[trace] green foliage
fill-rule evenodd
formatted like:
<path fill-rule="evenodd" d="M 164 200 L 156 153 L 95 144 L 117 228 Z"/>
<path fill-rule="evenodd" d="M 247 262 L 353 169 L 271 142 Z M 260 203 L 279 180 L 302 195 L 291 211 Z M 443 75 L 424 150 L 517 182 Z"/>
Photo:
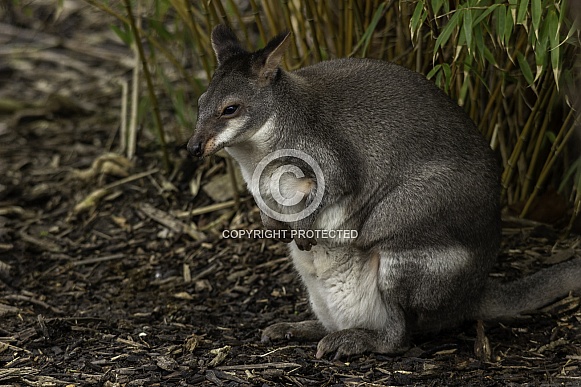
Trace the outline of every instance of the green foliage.
<path fill-rule="evenodd" d="M 208 37 L 213 25 L 224 23 L 232 27 L 250 48 L 262 45 L 275 34 L 287 30 L 293 32 L 294 41 L 285 59 L 287 69 L 292 69 L 329 58 L 349 56 L 368 57 L 390 60 L 425 74 L 462 105 L 501 156 L 504 168 L 502 179 L 504 200 L 509 204 L 520 202 L 525 206 L 521 214 L 525 216 L 536 197 L 549 185 L 561 187 L 561 191 L 576 200 L 578 210 L 581 201 L 578 153 L 570 153 L 567 146 L 578 120 L 573 109 L 575 99 L 581 97 L 571 92 L 580 78 L 575 62 L 581 45 L 579 32 L 565 0 L 469 0 L 453 2 L 446 0 L 354 0 L 332 1 L 298 0 L 213 0 L 209 1 L 161 0 L 153 2 L 132 0 L 133 9 L 139 9 L 142 16 L 140 35 L 149 47 L 147 55 L 148 66 L 157 68 L 157 92 L 167 94 L 165 99 L 172 101 L 178 122 L 189 130 L 194 126 L 195 101 L 203 91 L 216 64 Z M 132 44 L 127 14 L 118 1 L 85 0 L 117 17 L 120 24 L 113 28 L 124 42 Z M 178 134 L 167 133 L 175 141 L 182 141 Z"/>
<path fill-rule="evenodd" d="M 432 54 L 433 67 L 427 75 L 458 100 L 467 110 L 488 138 L 494 138 L 493 147 L 499 149 L 503 159 L 504 169 L 502 180 L 504 197 L 509 203 L 524 202 L 524 208 L 521 215 L 525 215 L 541 190 L 549 184 L 559 185 L 559 180 L 569 182 L 561 185 L 562 191 L 577 190 L 579 175 L 574 182 L 563 177 L 568 168 L 575 168 L 579 164 L 574 162 L 569 166 L 556 164 L 557 159 L 567 148 L 563 146 L 570 137 L 575 121 L 566 119 L 573 109 L 558 91 L 564 86 L 563 74 L 570 74 L 574 62 L 570 59 L 579 53 L 579 33 L 576 25 L 568 15 L 565 1 L 545 0 L 512 0 L 508 1 L 468 0 L 451 10 L 443 9 L 438 1 L 417 1 L 410 24 L 416 46 L 427 43 L 420 32 L 428 20 L 432 36 L 436 38 Z M 547 136 L 553 138 L 553 142 L 543 141 Z M 487 90 L 483 96 L 482 87 Z"/>

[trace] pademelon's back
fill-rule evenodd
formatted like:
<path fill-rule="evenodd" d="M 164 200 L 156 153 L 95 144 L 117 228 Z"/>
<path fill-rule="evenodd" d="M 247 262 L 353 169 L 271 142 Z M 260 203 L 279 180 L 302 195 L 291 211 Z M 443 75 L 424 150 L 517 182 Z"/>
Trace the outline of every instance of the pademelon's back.
<path fill-rule="evenodd" d="M 405 106 L 412 104 L 441 104 L 455 109 L 459 107 L 452 101 L 439 89 L 422 75 L 390 62 L 370 59 L 344 58 L 335 60 L 324 61 L 314 65 L 305 67 L 294 72 L 307 80 L 313 89 L 334 96 L 344 95 L 350 103 L 356 103 L 364 100 L 368 103 L 375 103 L 379 105 L 387 103 Z"/>
<path fill-rule="evenodd" d="M 408 158 L 419 162 L 423 159 L 442 159 L 451 162 L 462 162 L 468 169 L 472 160 L 479 160 L 477 168 L 487 165 L 496 173 L 494 157 L 487 143 L 472 121 L 460 106 L 424 76 L 393 63 L 377 60 L 352 58 L 325 61 L 292 72 L 308 84 L 309 92 L 318 97 L 312 99 L 318 105 L 314 109 L 325 123 L 319 130 L 331 132 L 340 139 L 346 138 L 365 146 L 369 156 L 387 157 L 390 148 L 397 153 L 393 161 L 405 162 Z"/>

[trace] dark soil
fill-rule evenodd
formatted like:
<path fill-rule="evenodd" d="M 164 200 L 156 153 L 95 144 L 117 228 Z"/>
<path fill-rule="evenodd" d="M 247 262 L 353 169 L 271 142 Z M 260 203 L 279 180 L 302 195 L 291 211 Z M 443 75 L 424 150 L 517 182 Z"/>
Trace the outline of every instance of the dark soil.
<path fill-rule="evenodd" d="M 258 212 L 245 192 L 238 205 L 226 203 L 221 210 L 210 207 L 215 203 L 204 190 L 193 196 L 198 176 L 203 184 L 228 172 L 223 158 L 204 161 L 190 160 L 179 146 L 169 147 L 174 170 L 163 172 L 159 150 L 147 129 L 141 133 L 137 156 L 130 165 L 117 151 L 121 89 L 116 80 L 127 77 L 131 53 L 111 40 L 107 25 L 95 11 L 74 10 L 51 22 L 51 13 L 39 7 L 37 16 L 5 11 L 0 27 L 0 384 L 23 386 L 104 385 L 108 386 L 267 385 L 417 385 L 422 386 L 581 385 L 581 312 L 578 295 L 573 294 L 545 309 L 512 321 L 484 323 L 491 354 L 474 354 L 487 341 L 478 336 L 475 322 L 432 336 L 415 338 L 413 348 L 402 356 L 366 355 L 341 361 L 315 360 L 316 343 L 283 342 L 260 344 L 260 330 L 273 322 L 308 319 L 310 315 L 305 292 L 286 254 L 286 245 L 272 240 L 222 238 L 221 230 L 260 228 Z M 581 255 L 580 238 L 559 239 L 560 232 L 536 223 L 506 223 L 501 259 L 493 275 L 510 278 L 528 274 L 539 268 Z M 165 125 L 176 126 L 168 102 L 161 104 Z M 83 29 L 72 33 L 72 26 L 82 22 Z"/>

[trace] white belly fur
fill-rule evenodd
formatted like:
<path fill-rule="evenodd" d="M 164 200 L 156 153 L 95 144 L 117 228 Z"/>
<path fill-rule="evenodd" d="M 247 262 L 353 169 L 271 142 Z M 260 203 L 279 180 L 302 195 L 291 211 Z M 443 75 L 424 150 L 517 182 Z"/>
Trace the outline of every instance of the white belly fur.
<path fill-rule="evenodd" d="M 357 256 L 360 252 L 348 246 L 330 247 L 315 246 L 309 251 L 300 251 L 293 242 L 290 249 L 293 262 L 303 281 L 307 287 L 313 311 L 321 323 L 330 331 L 334 331 L 351 328 L 362 328 L 374 330 L 383 330 L 388 320 L 388 314 L 377 285 L 377 279 L 379 264 L 379 256 Z"/>

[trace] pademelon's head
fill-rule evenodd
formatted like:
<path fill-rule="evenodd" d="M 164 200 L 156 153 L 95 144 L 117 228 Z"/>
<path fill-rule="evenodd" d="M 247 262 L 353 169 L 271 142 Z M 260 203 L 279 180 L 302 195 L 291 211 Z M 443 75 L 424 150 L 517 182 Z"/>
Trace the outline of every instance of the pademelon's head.
<path fill-rule="evenodd" d="M 281 34 L 274 38 L 262 49 L 252 53 L 245 50 L 231 30 L 222 24 L 214 28 L 211 36 L 212 46 L 216 55 L 218 65 L 206 92 L 201 95 L 198 102 L 199 110 L 195 132 L 188 142 L 187 149 L 194 156 L 208 156 L 227 146 L 231 146 L 244 141 L 253 135 L 268 119 L 272 114 L 273 105 L 272 86 L 281 71 L 279 67 L 284 53 L 290 41 L 290 34 Z"/>

